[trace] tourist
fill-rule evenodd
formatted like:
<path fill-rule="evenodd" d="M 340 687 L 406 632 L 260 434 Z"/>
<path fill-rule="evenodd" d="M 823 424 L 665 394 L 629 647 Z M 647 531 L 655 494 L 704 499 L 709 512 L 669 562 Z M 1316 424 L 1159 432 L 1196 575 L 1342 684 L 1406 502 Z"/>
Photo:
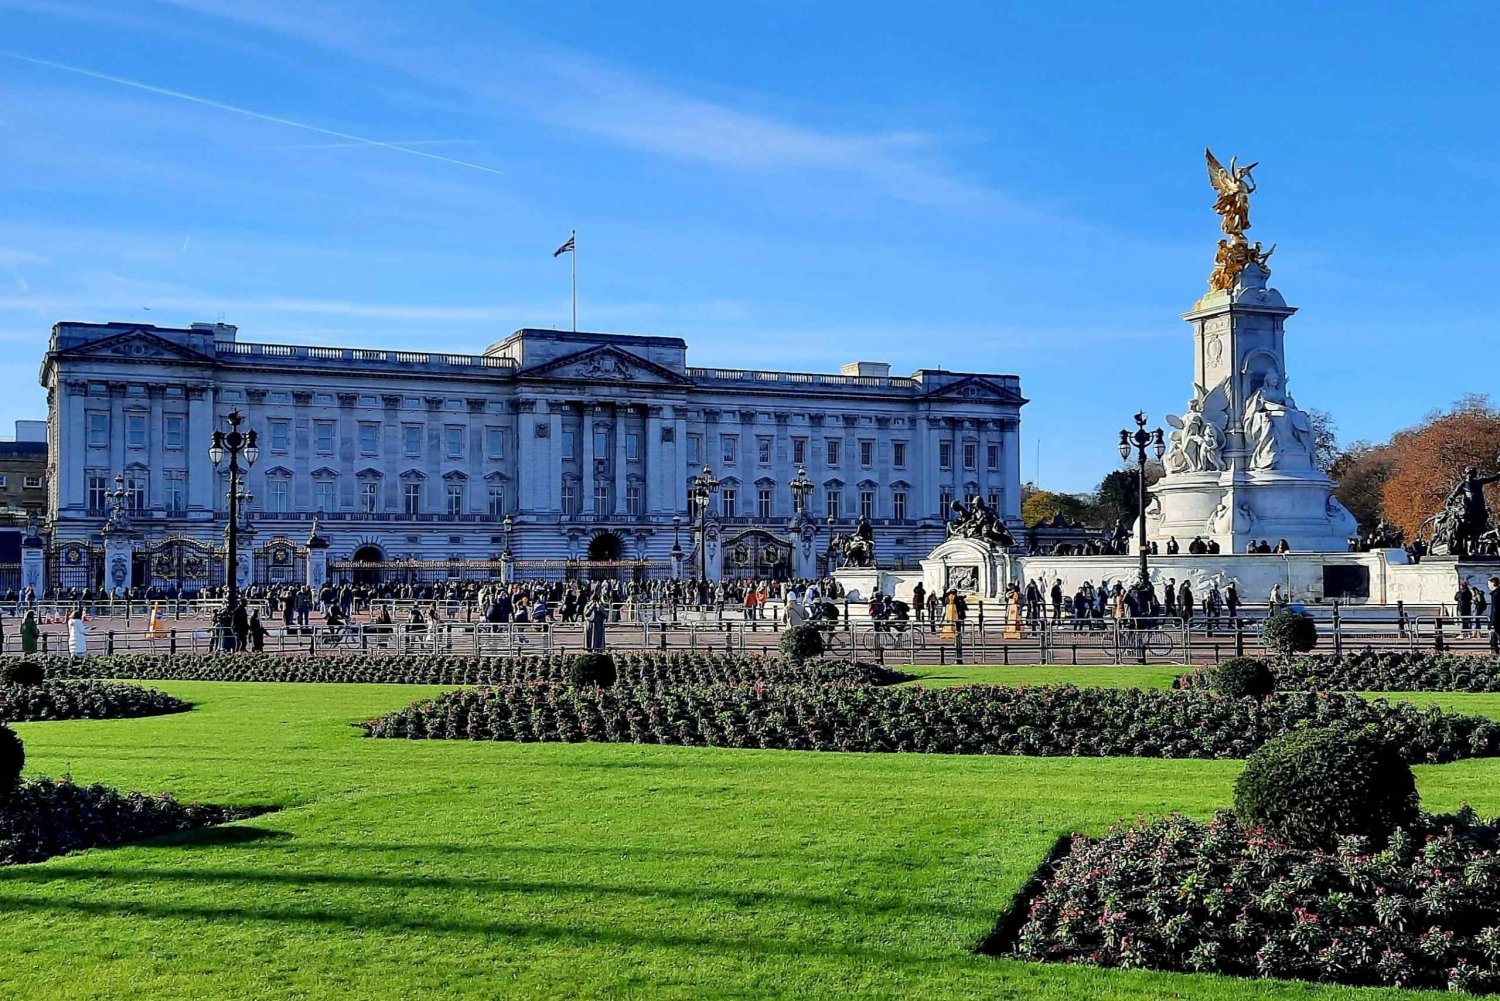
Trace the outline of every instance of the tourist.
<path fill-rule="evenodd" d="M 1281 538 L 1278 542 L 1275 551 L 1278 554 L 1285 554 L 1290 553 L 1291 549 L 1289 542 L 1286 538 Z"/>
<path fill-rule="evenodd" d="M 938 619 L 943 610 L 943 601 L 935 590 L 927 596 L 927 613 L 929 632 L 936 632 Z"/>
<path fill-rule="evenodd" d="M 1180 551 L 1180 545 L 1174 536 L 1169 536 L 1166 546 L 1166 551 L 1167 555 L 1178 555 Z"/>
<path fill-rule="evenodd" d="M 87 637 L 89 629 L 85 616 L 81 608 L 75 608 L 70 614 L 67 625 L 69 640 L 70 653 L 75 657 L 84 657 L 87 653 Z"/>
<path fill-rule="evenodd" d="M 1052 615 L 1052 622 L 1055 626 L 1060 623 L 1062 616 L 1062 609 L 1064 598 L 1063 590 L 1060 578 L 1055 580 L 1049 592 Z"/>
<path fill-rule="evenodd" d="M 40 630 L 34 609 L 28 608 L 24 616 L 20 629 L 22 654 L 34 654 L 38 652 L 38 648 L 40 636 Z"/>
<path fill-rule="evenodd" d="M 1185 580 L 1178 589 L 1176 604 L 1177 615 L 1181 620 L 1184 627 L 1190 629 L 1195 610 L 1194 605 L 1194 596 L 1189 581 Z"/>
<path fill-rule="evenodd" d="M 1460 629 L 1460 638 L 1466 637 L 1475 626 L 1472 619 L 1473 609 L 1473 594 L 1468 577 L 1464 577 L 1455 593 L 1456 612 Z"/>
<path fill-rule="evenodd" d="M 1169 578 L 1164 590 L 1164 598 L 1165 614 L 1169 617 L 1176 617 L 1177 613 L 1177 604 L 1176 585 L 1175 578 Z"/>
<path fill-rule="evenodd" d="M 249 623 L 249 613 L 247 603 L 244 598 L 240 598 L 234 608 L 231 622 L 234 636 L 236 651 L 247 651 L 250 628 Z"/>
<path fill-rule="evenodd" d="M 1204 609 L 1206 620 L 1207 635 L 1212 636 L 1218 627 L 1220 614 L 1223 607 L 1223 597 L 1216 583 L 1212 583 L 1204 602 Z"/>
<path fill-rule="evenodd" d="M 1486 613 L 1488 602 L 1484 591 L 1476 584 L 1471 584 L 1473 617 L 1474 621 L 1474 632 L 1478 635 L 1483 631 L 1487 617 Z"/>
<path fill-rule="evenodd" d="M 1278 582 L 1273 584 L 1270 590 L 1268 603 L 1269 610 L 1273 612 L 1283 607 L 1286 603 L 1282 590 L 1282 585 Z"/>
<path fill-rule="evenodd" d="M 606 645 L 606 621 L 608 614 L 607 604 L 596 597 L 591 597 L 583 608 L 584 628 L 584 642 L 585 650 L 602 652 Z"/>
<path fill-rule="evenodd" d="M 915 618 L 919 624 L 925 611 L 926 592 L 923 582 L 919 580 L 915 584 L 912 592 L 911 605 Z"/>
<path fill-rule="evenodd" d="M 260 619 L 259 610 L 255 610 L 251 613 L 248 623 L 248 628 L 251 650 L 257 653 L 264 652 L 264 641 L 268 631 Z"/>
<path fill-rule="evenodd" d="M 1258 551 L 1258 544 L 1256 540 L 1252 539 L 1247 543 L 1246 554 L 1256 554 Z"/>
<path fill-rule="evenodd" d="M 1195 535 L 1189 546 L 1188 550 L 1190 555 L 1202 555 L 1206 554 L 1208 550 L 1207 545 L 1200 535 Z"/>
<path fill-rule="evenodd" d="M 1492 576 L 1487 579 L 1489 610 L 1489 646 L 1492 654 L 1500 655 L 1500 577 Z"/>
<path fill-rule="evenodd" d="M 1230 628 L 1237 629 L 1239 625 L 1238 611 L 1241 603 L 1236 584 L 1231 581 L 1227 586 L 1224 593 L 1224 601 Z"/>

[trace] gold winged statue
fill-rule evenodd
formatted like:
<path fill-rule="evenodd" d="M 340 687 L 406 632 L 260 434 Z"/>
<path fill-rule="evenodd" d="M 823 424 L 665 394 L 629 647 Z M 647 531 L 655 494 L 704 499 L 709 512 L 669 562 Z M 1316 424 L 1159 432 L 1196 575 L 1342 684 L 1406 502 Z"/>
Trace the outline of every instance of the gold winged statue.
<path fill-rule="evenodd" d="M 1233 156 L 1227 169 L 1219 162 L 1210 149 L 1206 148 L 1205 153 L 1210 182 L 1219 196 L 1214 205 L 1214 211 L 1222 216 L 1221 229 L 1235 243 L 1245 243 L 1244 232 L 1251 227 L 1249 216 L 1249 196 L 1256 190 L 1252 172 L 1259 162 L 1240 167 Z"/>

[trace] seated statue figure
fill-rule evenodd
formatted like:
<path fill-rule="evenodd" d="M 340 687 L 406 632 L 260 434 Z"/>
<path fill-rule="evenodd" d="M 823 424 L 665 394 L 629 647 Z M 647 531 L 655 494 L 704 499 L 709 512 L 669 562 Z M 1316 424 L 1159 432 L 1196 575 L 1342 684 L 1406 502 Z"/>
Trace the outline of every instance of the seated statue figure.
<path fill-rule="evenodd" d="M 1313 435 L 1308 415 L 1296 408 L 1295 400 L 1281 388 L 1279 373 L 1272 369 L 1266 372 L 1262 386 L 1254 392 L 1246 402 L 1244 420 L 1246 438 L 1251 447 L 1250 468 L 1255 469 L 1272 469 L 1311 468 Z"/>

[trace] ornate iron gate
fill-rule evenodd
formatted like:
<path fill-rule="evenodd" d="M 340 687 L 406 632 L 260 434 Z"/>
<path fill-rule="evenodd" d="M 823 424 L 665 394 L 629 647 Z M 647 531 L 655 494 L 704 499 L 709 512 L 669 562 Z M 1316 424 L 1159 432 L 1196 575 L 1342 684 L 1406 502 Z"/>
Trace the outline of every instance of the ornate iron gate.
<path fill-rule="evenodd" d="M 306 581 L 306 550 L 285 537 L 275 537 L 254 551 L 254 572 L 253 581 L 258 584 L 300 584 Z"/>
<path fill-rule="evenodd" d="M 791 574 L 793 548 L 790 542 L 779 539 L 764 530 L 749 530 L 725 543 L 723 572 L 726 577 L 741 578 L 764 578 L 783 579 Z"/>
<path fill-rule="evenodd" d="M 207 587 L 225 584 L 224 552 L 207 544 L 185 536 L 174 536 L 141 547 L 136 553 L 137 585 L 182 594 L 193 594 Z"/>

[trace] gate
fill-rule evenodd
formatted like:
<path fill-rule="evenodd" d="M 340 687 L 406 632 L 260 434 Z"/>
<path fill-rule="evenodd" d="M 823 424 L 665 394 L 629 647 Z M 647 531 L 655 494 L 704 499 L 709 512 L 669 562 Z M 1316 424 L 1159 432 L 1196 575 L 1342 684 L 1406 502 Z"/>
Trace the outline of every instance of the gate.
<path fill-rule="evenodd" d="M 184 595 L 194 594 L 210 586 L 218 586 L 225 583 L 224 553 L 210 545 L 185 536 L 173 536 L 137 549 L 137 585 Z"/>
<path fill-rule="evenodd" d="M 258 584 L 300 584 L 306 581 L 306 550 L 285 537 L 275 537 L 254 551 L 254 570 L 253 581 Z"/>
<path fill-rule="evenodd" d="M 81 541 L 60 543 L 48 549 L 46 578 L 49 588 L 64 592 L 90 590 L 101 587 L 103 582 L 103 562 L 104 556 L 102 547 Z"/>
<path fill-rule="evenodd" d="M 760 578 L 783 579 L 790 575 L 793 548 L 792 543 L 779 539 L 764 530 L 749 530 L 726 542 L 724 553 L 724 576 L 735 578 Z"/>

